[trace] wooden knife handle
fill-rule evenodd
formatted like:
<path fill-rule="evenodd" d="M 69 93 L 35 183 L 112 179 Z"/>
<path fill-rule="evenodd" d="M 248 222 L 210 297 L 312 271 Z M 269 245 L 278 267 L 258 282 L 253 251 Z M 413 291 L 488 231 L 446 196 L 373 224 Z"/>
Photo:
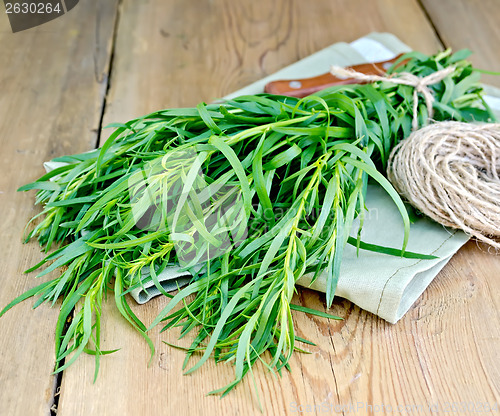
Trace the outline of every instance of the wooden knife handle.
<path fill-rule="evenodd" d="M 329 73 L 326 73 L 315 77 L 300 79 L 281 80 L 269 82 L 265 87 L 264 91 L 271 94 L 291 96 L 301 98 L 331 86 L 338 85 L 342 85 L 358 83 L 363 83 L 352 78 L 341 79 Z M 384 75 L 390 66 L 403 55 L 400 54 L 394 58 L 389 60 L 379 62 L 356 65 L 349 67 L 355 71 L 370 75 Z"/>

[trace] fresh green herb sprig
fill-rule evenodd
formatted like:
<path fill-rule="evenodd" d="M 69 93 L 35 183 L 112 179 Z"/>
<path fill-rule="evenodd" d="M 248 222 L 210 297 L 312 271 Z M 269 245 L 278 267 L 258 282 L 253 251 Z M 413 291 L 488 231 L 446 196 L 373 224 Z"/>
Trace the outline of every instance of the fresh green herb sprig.
<path fill-rule="evenodd" d="M 116 130 L 101 148 L 87 153 L 57 158 L 63 164 L 20 190 L 38 189 L 36 202 L 45 206 L 37 218 L 39 222 L 27 233 L 26 242 L 35 236 L 48 253 L 55 242 L 62 245 L 28 272 L 49 264 L 39 276 L 64 267 L 61 275 L 30 290 L 7 305 L 0 316 L 17 303 L 32 296 L 39 296 L 36 305 L 63 299 L 56 330 L 56 372 L 66 369 L 83 351 L 95 355 L 97 377 L 100 356 L 110 352 L 100 350 L 100 320 L 103 298 L 111 291 L 119 311 L 155 350 L 144 325 L 133 312 L 124 294 L 151 281 L 164 293 L 157 276 L 167 267 L 179 264 L 194 275 L 191 283 L 174 295 L 149 328 L 164 322 L 164 329 L 181 326 L 181 336 L 197 331 L 186 356 L 184 368 L 195 353 L 203 353 L 188 373 L 200 367 L 210 357 L 235 364 L 235 380 L 214 393 L 227 394 L 259 360 L 272 370 L 286 369 L 297 342 L 308 342 L 295 335 L 290 304 L 297 280 L 306 273 L 328 272 L 326 303 L 331 306 L 338 280 L 343 249 L 347 243 L 382 252 L 404 254 L 410 222 L 401 199 L 382 174 L 390 151 L 399 141 L 411 133 L 413 88 L 384 82 L 371 84 L 334 87 L 304 99 L 261 94 L 236 98 L 220 104 L 200 105 L 195 108 L 162 110 L 124 124 L 114 124 Z M 402 58 L 409 61 L 395 70 L 424 76 L 454 64 L 454 73 L 431 87 L 434 97 L 434 119 L 491 121 L 493 117 L 484 101 L 478 75 L 466 60 L 467 52 L 452 54 L 447 51 L 432 57 L 413 52 Z M 384 187 L 398 208 L 406 228 L 400 251 L 362 243 L 358 237 L 363 223 L 368 177 Z M 427 121 L 427 111 L 424 104 L 419 105 L 419 123 Z M 357 236 L 349 236 L 355 218 L 361 220 Z M 269 363 L 263 359 L 266 350 L 271 354 Z"/>

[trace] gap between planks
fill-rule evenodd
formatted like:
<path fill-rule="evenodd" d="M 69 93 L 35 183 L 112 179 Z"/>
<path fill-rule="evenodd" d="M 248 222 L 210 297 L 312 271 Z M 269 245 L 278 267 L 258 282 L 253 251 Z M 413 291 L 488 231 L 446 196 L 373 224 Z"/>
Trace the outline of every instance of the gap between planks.
<path fill-rule="evenodd" d="M 111 38 L 111 46 L 107 66 L 104 74 L 105 80 L 104 92 L 101 98 L 101 108 L 96 133 L 96 138 L 93 148 L 95 149 L 99 147 L 103 126 L 103 121 L 106 109 L 107 102 L 107 98 L 110 88 L 110 84 L 112 76 L 113 65 L 117 35 L 120 18 L 120 11 L 122 0 L 117 0 L 115 16 L 114 14 L 113 30 Z M 52 399 L 49 405 L 51 416 L 57 416 L 59 401 L 62 394 L 61 388 L 65 370 L 64 370 L 56 374 L 52 395 Z M 96 12 L 96 42 L 95 47 L 99 49 L 99 36 L 100 18 L 99 11 Z M 65 335 L 71 323 L 71 321 L 74 316 L 74 308 L 70 315 L 71 320 L 66 322 L 62 335 Z M 53 364 L 55 369 L 57 361 Z M 65 362 L 65 358 L 62 363 L 62 366 Z M 98 77 L 97 71 L 95 76 Z"/>
<path fill-rule="evenodd" d="M 102 133 L 104 116 L 106 111 L 107 105 L 107 100 L 110 89 L 116 47 L 118 30 L 120 19 L 120 13 L 122 2 L 122 0 L 117 0 L 116 11 L 113 27 L 112 41 L 109 60 L 108 65 L 106 76 L 106 85 L 104 94 L 102 99 L 102 103 L 101 112 L 99 118 L 99 122 L 96 134 L 96 139 L 94 147 L 96 150 L 99 146 L 100 142 Z M 98 21 L 100 18 L 98 14 L 97 13 L 96 18 Z M 99 24 L 98 22 L 96 25 L 96 30 L 98 30 Z"/>
<path fill-rule="evenodd" d="M 443 48 L 445 48 L 449 47 L 445 42 L 437 26 L 432 18 L 431 14 L 429 12 L 426 8 L 422 0 L 417 0 L 417 3 L 422 11 L 425 17 L 429 23 L 437 39 Z"/>

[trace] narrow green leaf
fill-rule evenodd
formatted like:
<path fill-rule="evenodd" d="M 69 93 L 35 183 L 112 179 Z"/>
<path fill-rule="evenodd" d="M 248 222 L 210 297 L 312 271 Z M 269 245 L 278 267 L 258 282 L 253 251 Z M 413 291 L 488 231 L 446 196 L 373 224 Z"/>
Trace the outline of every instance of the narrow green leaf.
<path fill-rule="evenodd" d="M 324 312 L 320 311 L 300 305 L 292 304 L 290 304 L 290 308 L 297 311 L 329 319 L 339 320 L 343 320 L 343 318 Z M 301 339 L 301 343 L 302 342 L 306 341 Z M 299 339 L 298 336 L 297 339 Z"/>

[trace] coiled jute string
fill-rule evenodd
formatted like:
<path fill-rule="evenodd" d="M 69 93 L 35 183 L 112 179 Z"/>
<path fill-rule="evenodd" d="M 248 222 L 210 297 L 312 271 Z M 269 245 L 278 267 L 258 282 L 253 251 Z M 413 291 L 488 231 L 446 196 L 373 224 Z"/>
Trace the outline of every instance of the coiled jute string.
<path fill-rule="evenodd" d="M 450 121 L 436 123 L 415 131 L 393 149 L 389 158 L 387 174 L 389 179 L 399 193 L 419 210 L 439 223 L 450 227 L 462 229 L 467 233 L 499 249 L 500 244 L 489 237 L 500 237 L 500 124 L 473 124 Z"/>
<path fill-rule="evenodd" d="M 365 75 L 349 69 L 332 67 L 332 73 L 337 76 L 350 77 L 367 82 L 386 81 L 414 87 L 413 106 L 413 132 L 409 137 L 399 143 L 392 151 L 388 161 L 387 176 L 397 191 L 420 211 L 436 221 L 446 226 L 461 229 L 470 235 L 499 249 L 500 243 L 494 239 L 500 237 L 500 124 L 476 124 L 452 121 L 434 123 L 418 130 L 418 92 L 424 96 L 429 116 L 432 117 L 432 104 L 434 99 L 428 86 L 440 81 L 453 72 L 454 68 L 447 68 L 422 78 L 406 73 L 389 76 Z"/>

